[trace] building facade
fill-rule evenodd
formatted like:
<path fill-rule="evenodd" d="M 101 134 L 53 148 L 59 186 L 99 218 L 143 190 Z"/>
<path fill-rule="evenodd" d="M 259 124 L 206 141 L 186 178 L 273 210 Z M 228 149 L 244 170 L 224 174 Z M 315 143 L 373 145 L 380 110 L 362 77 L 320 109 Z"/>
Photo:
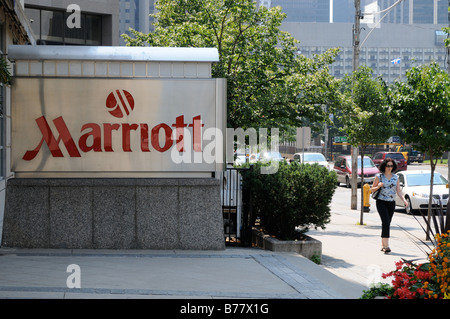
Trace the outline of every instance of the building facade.
<path fill-rule="evenodd" d="M 23 2 L 8 0 L 0 0 L 0 47 L 1 69 L 2 76 L 0 82 L 0 232 L 1 230 L 5 203 L 6 183 L 7 179 L 13 176 L 11 169 L 10 159 L 11 155 L 11 137 L 10 133 L 11 121 L 11 87 L 10 83 L 5 83 L 3 74 L 13 74 L 13 65 L 7 58 L 8 46 L 12 44 L 35 44 L 30 25 L 28 20 L 24 12 Z"/>
<path fill-rule="evenodd" d="M 435 61 L 443 68 L 447 68 L 448 58 L 444 42 L 446 36 L 441 29 L 449 24 L 448 15 L 448 0 L 405 0 L 393 7 L 397 0 L 375 0 L 375 12 L 381 12 L 375 16 L 363 11 L 374 7 L 374 0 L 361 0 L 361 8 L 365 16 L 361 24 L 361 44 L 360 65 L 366 65 L 372 68 L 376 76 L 382 76 L 385 81 L 392 82 L 398 79 L 405 80 L 405 71 L 414 66 L 429 63 Z M 302 54 L 308 57 L 321 53 L 330 48 L 338 47 L 342 50 L 331 67 L 331 73 L 338 78 L 352 72 L 353 48 L 352 38 L 355 13 L 354 0 L 263 0 L 259 3 L 268 7 L 281 6 L 287 16 L 281 28 L 291 33 L 293 37 L 300 41 L 299 47 Z M 374 16 L 374 20 L 369 19 Z"/>
<path fill-rule="evenodd" d="M 155 0 L 119 0 L 120 4 L 119 31 L 120 35 L 122 34 L 126 34 L 130 35 L 129 28 L 145 33 L 149 33 L 152 29 L 153 18 L 149 16 L 154 12 L 155 8 L 154 4 Z M 120 45 L 125 45 L 125 42 L 121 36 L 119 40 Z"/>
<path fill-rule="evenodd" d="M 114 46 L 119 45 L 119 1 L 89 0 L 74 1 L 70 0 L 25 0 L 25 13 L 29 20 L 38 45 L 81 45 Z"/>
<path fill-rule="evenodd" d="M 11 75 L 15 75 L 16 67 L 8 54 L 8 47 L 15 44 L 36 45 L 98 45 L 107 46 L 118 45 L 118 19 L 119 11 L 118 0 L 111 1 L 101 0 L 81 0 L 73 7 L 73 1 L 67 0 L 23 0 L 19 1 L 7 0 L 0 0 L 0 52 L 2 60 L 6 64 Z M 0 83 L 0 215 L 0 230 L 2 229 L 3 217 L 5 205 L 5 197 L 7 180 L 16 176 L 11 170 L 11 104 L 12 86 L 7 83 Z M 30 72 L 43 72 L 43 69 L 37 71 L 30 66 Z"/>

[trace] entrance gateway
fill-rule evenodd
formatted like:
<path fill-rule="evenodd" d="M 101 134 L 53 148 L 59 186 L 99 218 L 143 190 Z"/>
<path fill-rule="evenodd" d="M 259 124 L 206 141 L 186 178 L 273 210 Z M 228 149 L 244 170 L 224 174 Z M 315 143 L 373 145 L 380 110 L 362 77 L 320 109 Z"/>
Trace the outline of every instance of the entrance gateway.
<path fill-rule="evenodd" d="M 217 49 L 208 48 L 94 47 L 42 46 L 11 45 L 8 50 L 8 57 L 15 62 L 15 75 L 12 90 L 11 167 L 16 177 L 8 179 L 2 245 L 6 247 L 29 248 L 170 249 L 224 249 L 224 238 L 219 175 L 225 168 L 226 80 L 211 78 L 211 65 L 219 60 Z"/>

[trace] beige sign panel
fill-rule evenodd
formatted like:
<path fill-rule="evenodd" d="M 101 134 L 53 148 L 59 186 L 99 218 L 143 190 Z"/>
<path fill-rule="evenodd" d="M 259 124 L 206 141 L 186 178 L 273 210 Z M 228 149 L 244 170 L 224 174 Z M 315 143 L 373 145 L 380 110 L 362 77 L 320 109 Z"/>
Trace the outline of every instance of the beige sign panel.
<path fill-rule="evenodd" d="M 100 176 L 121 177 L 178 176 L 182 173 L 207 173 L 223 170 L 224 157 L 224 135 L 226 124 L 225 79 L 137 79 L 33 78 L 17 78 L 13 87 L 12 104 L 12 170 L 20 177 L 73 177 Z"/>

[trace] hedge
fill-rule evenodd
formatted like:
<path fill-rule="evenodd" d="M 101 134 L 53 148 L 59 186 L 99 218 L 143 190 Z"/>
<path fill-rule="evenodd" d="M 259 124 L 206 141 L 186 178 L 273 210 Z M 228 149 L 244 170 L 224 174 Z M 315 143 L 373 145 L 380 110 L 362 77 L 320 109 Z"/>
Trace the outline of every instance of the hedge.
<path fill-rule="evenodd" d="M 253 212 L 253 216 L 258 216 L 262 227 L 268 234 L 282 240 L 300 239 L 311 227 L 325 229 L 325 225 L 330 222 L 330 205 L 337 183 L 336 173 L 318 165 L 280 162 L 278 169 L 275 174 L 261 174 L 261 166 L 268 164 L 256 163 L 252 170 L 242 171 L 244 199 L 247 201 L 251 200 Z M 248 207 L 249 203 L 244 203 Z"/>

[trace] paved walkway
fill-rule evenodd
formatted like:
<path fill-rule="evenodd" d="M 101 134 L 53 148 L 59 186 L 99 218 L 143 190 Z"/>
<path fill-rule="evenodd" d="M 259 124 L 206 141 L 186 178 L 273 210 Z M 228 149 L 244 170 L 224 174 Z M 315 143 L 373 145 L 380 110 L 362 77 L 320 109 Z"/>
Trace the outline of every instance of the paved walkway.
<path fill-rule="evenodd" d="M 164 251 L 64 250 L 0 248 L 0 298 L 103 299 L 147 298 L 160 299 L 178 298 L 189 299 L 241 298 L 298 299 L 358 299 L 370 283 L 381 281 L 381 273 L 394 270 L 396 261 L 402 259 L 423 259 L 425 255 L 416 244 L 398 224 L 412 233 L 422 236 L 423 231 L 412 217 L 399 212 L 394 215 L 391 243 L 392 252 L 389 256 L 380 252 L 380 224 L 377 212 L 364 213 L 364 226 L 357 225 L 360 211 L 349 210 L 346 205 L 332 204 L 332 220 L 325 230 L 312 230 L 308 234 L 322 242 L 322 265 L 318 265 L 298 254 L 270 252 L 255 248 L 228 248 L 223 251 Z M 342 196 L 343 189 L 338 189 L 336 196 Z"/>
<path fill-rule="evenodd" d="M 254 249 L 229 248 L 224 251 L 125 251 L 30 250 L 0 249 L 0 298 L 163 298 L 282 298 L 321 299 L 348 298 L 343 291 L 337 289 L 344 281 L 301 256 L 291 254 L 275 253 Z"/>
<path fill-rule="evenodd" d="M 331 222 L 327 225 L 325 230 L 312 230 L 307 234 L 322 242 L 322 267 L 343 279 L 367 287 L 374 283 L 381 282 L 390 282 L 392 279 L 382 279 L 381 274 L 389 272 L 395 269 L 395 263 L 401 260 L 411 260 L 417 263 L 426 262 L 431 243 L 424 244 L 425 233 L 421 226 L 422 217 L 405 214 L 404 210 L 399 209 L 395 211 L 391 226 L 390 247 L 393 251 L 389 254 L 381 253 L 381 222 L 373 199 L 370 199 L 371 208 L 369 212 L 363 214 L 363 225 L 360 225 L 360 210 L 349 210 L 349 204 L 341 204 L 336 199 L 331 206 L 332 213 Z M 336 192 L 335 197 L 343 196 L 348 199 L 346 191 L 339 187 Z"/>

